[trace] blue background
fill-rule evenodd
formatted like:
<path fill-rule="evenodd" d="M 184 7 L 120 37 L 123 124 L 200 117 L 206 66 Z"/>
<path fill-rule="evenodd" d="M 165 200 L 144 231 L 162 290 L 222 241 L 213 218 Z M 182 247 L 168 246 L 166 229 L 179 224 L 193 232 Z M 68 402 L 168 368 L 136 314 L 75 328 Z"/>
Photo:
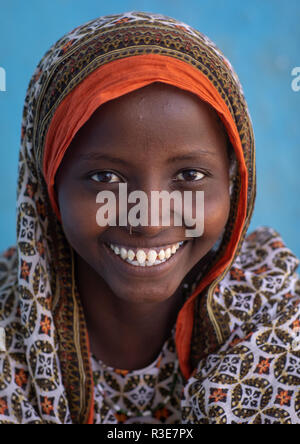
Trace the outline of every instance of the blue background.
<path fill-rule="evenodd" d="M 231 62 L 241 80 L 252 118 L 256 137 L 258 190 L 255 210 L 250 229 L 260 225 L 269 225 L 278 230 L 289 247 L 300 257 L 300 237 L 298 233 L 300 216 L 300 153 L 299 144 L 300 122 L 300 92 L 294 92 L 291 87 L 293 67 L 300 66 L 300 0 L 213 0 L 175 0 L 123 1 L 111 0 L 106 2 L 97 0 L 0 0 L 0 66 L 6 70 L 6 92 L 0 92 L 0 148 L 1 152 L 0 175 L 0 251 L 16 243 L 16 187 L 21 118 L 24 98 L 28 83 L 37 64 L 48 48 L 66 32 L 98 16 L 134 10 L 163 13 L 190 24 L 210 37 L 219 47 Z"/>

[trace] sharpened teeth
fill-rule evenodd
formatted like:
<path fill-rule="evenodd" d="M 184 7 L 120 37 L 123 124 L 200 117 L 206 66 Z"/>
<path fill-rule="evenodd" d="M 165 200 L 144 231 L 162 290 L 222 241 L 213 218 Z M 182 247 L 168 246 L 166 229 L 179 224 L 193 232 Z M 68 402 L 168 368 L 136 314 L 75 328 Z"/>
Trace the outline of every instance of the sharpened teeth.
<path fill-rule="evenodd" d="M 135 256 L 135 255 L 134 251 L 130 249 L 127 254 L 127 258 L 131 261 L 133 261 L 133 260 Z"/>
<path fill-rule="evenodd" d="M 164 248 L 159 247 L 155 249 L 126 249 L 125 247 L 116 245 L 110 244 L 110 247 L 115 254 L 120 256 L 123 260 L 128 262 L 133 265 L 140 266 L 151 266 L 159 264 L 164 262 L 177 252 L 181 245 L 182 246 L 184 242 L 182 241 L 171 246 Z"/>
<path fill-rule="evenodd" d="M 159 259 L 161 260 L 165 259 L 165 253 L 163 249 L 161 249 L 158 255 Z"/>
<path fill-rule="evenodd" d="M 125 248 L 121 248 L 121 253 L 120 253 L 123 260 L 124 258 L 124 261 L 127 257 L 127 250 Z M 117 254 L 114 248 L 114 251 L 117 255 L 118 253 Z"/>
<path fill-rule="evenodd" d="M 136 258 L 139 264 L 143 264 L 146 260 L 147 256 L 145 252 L 142 250 L 138 250 L 138 252 L 136 254 Z"/>
<path fill-rule="evenodd" d="M 149 265 L 151 265 L 155 263 L 157 256 L 157 254 L 155 250 L 150 250 L 147 255 L 147 260 Z"/>
<path fill-rule="evenodd" d="M 167 248 L 165 252 L 165 258 L 167 259 L 171 257 L 171 248 Z"/>

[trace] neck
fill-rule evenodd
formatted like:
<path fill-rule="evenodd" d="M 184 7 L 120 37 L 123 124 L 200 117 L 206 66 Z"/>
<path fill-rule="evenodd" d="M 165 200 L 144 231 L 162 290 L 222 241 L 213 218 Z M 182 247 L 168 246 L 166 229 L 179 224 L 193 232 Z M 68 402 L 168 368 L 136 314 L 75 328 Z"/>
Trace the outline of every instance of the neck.
<path fill-rule="evenodd" d="M 75 254 L 77 285 L 85 314 L 89 336 L 91 352 L 95 355 L 97 359 L 102 360 L 105 364 L 116 368 L 130 370 L 143 368 L 153 362 L 160 352 L 163 345 L 169 336 L 174 325 L 179 311 L 183 303 L 181 287 L 168 299 L 161 302 L 149 303 L 139 303 L 123 300 L 113 293 L 104 280 L 79 256 Z"/>

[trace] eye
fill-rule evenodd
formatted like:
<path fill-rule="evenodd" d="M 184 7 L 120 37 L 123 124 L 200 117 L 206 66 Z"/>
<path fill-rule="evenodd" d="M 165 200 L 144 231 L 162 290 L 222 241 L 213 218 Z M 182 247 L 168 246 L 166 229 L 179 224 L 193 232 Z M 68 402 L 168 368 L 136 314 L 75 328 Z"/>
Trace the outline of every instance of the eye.
<path fill-rule="evenodd" d="M 186 169 L 178 174 L 176 180 L 180 180 L 191 182 L 199 181 L 205 177 L 205 174 L 199 171 L 192 169 Z"/>
<path fill-rule="evenodd" d="M 91 175 L 90 176 L 91 179 L 97 182 L 106 183 L 110 183 L 119 182 L 120 180 L 120 178 L 114 173 L 110 171 L 104 171 L 102 172 L 97 172 Z"/>

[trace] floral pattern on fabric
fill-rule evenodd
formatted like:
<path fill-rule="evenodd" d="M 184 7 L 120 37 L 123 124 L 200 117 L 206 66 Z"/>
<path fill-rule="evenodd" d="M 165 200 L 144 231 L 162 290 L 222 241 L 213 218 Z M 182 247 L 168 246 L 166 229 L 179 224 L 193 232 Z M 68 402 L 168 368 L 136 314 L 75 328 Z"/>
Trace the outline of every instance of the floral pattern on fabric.
<path fill-rule="evenodd" d="M 114 424 L 123 423 L 151 409 L 152 414 L 146 418 L 152 418 L 151 423 L 155 422 L 165 424 L 177 424 L 181 422 L 180 403 L 183 384 L 181 375 L 178 371 L 174 379 L 174 371 L 176 371 L 176 353 L 174 339 L 175 328 L 170 338 L 163 347 L 162 351 L 155 361 L 143 369 L 128 371 L 115 369 L 97 361 L 93 356 L 92 361 L 95 389 L 95 410 L 94 423 L 102 424 Z M 132 413 L 132 417 L 123 413 L 119 414 L 108 406 L 103 396 L 103 389 L 107 397 L 116 404 L 124 411 Z M 165 404 L 164 399 L 170 395 L 169 401 Z M 144 418 L 139 418 L 142 422 Z"/>
<path fill-rule="evenodd" d="M 298 260 L 284 245 L 281 239 L 274 230 L 263 228 L 249 235 L 229 274 L 220 282 L 215 298 L 220 317 L 227 320 L 230 332 L 226 341 L 220 349 L 201 360 L 193 376 L 185 387 L 182 409 L 184 423 L 286 423 L 300 424 L 300 281 L 295 271 L 298 265 Z"/>

